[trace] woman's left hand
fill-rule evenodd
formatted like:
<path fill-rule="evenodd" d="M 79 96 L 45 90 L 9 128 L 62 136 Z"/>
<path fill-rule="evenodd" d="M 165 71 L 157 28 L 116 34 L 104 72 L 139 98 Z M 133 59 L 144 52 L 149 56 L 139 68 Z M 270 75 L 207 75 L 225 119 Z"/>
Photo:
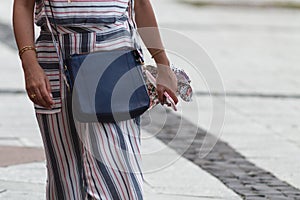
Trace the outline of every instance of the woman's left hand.
<path fill-rule="evenodd" d="M 156 80 L 157 88 L 156 87 L 157 90 L 158 98 L 161 104 L 167 103 L 166 102 L 166 97 L 164 96 L 164 92 L 167 92 L 173 100 L 176 105 L 178 102 L 178 98 L 176 97 L 177 85 L 177 80 L 176 76 L 169 66 L 159 65 L 157 67 L 157 72 L 158 72 Z"/>

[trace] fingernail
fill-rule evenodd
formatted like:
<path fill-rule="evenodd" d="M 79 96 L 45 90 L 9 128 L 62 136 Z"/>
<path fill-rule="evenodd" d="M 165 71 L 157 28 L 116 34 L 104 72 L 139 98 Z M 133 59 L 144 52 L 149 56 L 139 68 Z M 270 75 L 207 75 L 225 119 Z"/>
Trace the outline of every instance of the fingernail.
<path fill-rule="evenodd" d="M 52 93 L 49 93 L 50 97 L 53 98 L 53 97 Z"/>

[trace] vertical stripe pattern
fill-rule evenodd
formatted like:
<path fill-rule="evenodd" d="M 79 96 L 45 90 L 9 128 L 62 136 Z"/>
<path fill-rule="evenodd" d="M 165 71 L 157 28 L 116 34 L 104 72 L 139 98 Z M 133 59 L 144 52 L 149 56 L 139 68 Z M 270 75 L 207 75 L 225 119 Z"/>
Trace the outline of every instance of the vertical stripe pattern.
<path fill-rule="evenodd" d="M 141 170 L 140 141 L 140 131 L 138 119 L 134 119 L 115 123 L 80 123 L 73 120 L 71 109 L 71 103 L 68 97 L 63 100 L 62 107 L 62 112 L 50 114 L 37 113 L 36 115 L 44 143 L 47 161 L 47 181 L 46 200 L 83 200 L 87 199 L 100 200 L 139 200 L 143 199 L 143 178 Z"/>
<path fill-rule="evenodd" d="M 48 110 L 35 104 L 36 115 L 43 139 L 47 163 L 47 177 L 46 200 L 143 200 L 143 191 L 142 187 L 143 179 L 141 168 L 139 118 L 115 123 L 80 123 L 73 120 L 70 98 L 66 92 L 66 87 L 63 81 L 54 44 L 50 33 L 45 23 L 45 14 L 51 16 L 49 8 L 43 9 L 42 0 L 36 0 L 36 24 L 41 27 L 41 32 L 36 42 L 38 61 L 45 72 L 50 82 L 51 90 L 55 104 L 52 110 Z M 128 13 L 130 6 L 129 0 L 73 0 L 69 5 L 66 0 L 51 0 L 58 25 L 59 39 L 66 56 L 97 51 L 113 50 L 121 48 L 134 48 L 134 38 L 131 33 L 134 24 Z M 53 24 L 54 19 L 49 17 Z"/>

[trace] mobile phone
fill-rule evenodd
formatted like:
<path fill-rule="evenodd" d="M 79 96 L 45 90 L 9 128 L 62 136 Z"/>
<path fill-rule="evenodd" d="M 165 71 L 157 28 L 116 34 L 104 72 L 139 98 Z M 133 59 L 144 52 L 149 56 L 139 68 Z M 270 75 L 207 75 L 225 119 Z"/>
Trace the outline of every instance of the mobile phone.
<path fill-rule="evenodd" d="M 167 103 L 170 104 L 174 111 L 177 111 L 177 109 L 174 101 L 169 94 L 168 94 L 165 90 L 164 95 L 166 98 Z"/>

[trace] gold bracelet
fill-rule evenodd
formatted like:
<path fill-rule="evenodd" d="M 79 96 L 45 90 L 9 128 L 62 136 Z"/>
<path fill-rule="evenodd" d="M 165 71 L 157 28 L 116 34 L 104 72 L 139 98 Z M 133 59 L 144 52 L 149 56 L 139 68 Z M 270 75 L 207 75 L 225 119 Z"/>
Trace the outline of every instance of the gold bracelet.
<path fill-rule="evenodd" d="M 33 46 L 25 46 L 19 50 L 19 55 L 20 59 L 21 57 L 26 51 L 31 50 L 35 51 L 35 54 L 37 52 L 35 47 Z"/>
<path fill-rule="evenodd" d="M 158 50 L 152 54 L 152 58 L 151 56 L 152 59 L 157 55 L 166 50 L 162 49 L 159 49 L 161 50 Z"/>

